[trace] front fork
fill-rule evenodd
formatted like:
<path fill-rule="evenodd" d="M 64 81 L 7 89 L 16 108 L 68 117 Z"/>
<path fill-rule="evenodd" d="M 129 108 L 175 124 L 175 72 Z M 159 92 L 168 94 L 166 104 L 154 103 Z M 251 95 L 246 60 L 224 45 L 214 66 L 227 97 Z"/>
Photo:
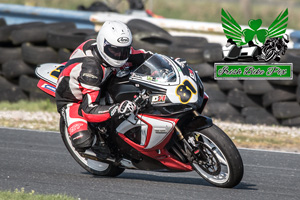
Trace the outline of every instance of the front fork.
<path fill-rule="evenodd" d="M 183 142 L 185 149 L 184 147 L 185 152 L 184 152 L 186 156 L 190 163 L 194 161 L 196 158 L 196 160 L 201 162 L 202 161 L 206 162 L 206 157 L 204 152 L 203 152 L 202 148 L 198 148 L 193 141 L 189 142 L 185 139 L 182 132 L 176 124 L 175 127 L 176 133 L 177 135 L 179 140 Z M 194 110 L 193 112 L 195 116 L 195 117 L 199 117 L 201 115 L 196 111 Z M 206 125 L 202 128 L 206 128 L 207 125 Z M 201 128 L 200 126 L 199 128 Z"/>

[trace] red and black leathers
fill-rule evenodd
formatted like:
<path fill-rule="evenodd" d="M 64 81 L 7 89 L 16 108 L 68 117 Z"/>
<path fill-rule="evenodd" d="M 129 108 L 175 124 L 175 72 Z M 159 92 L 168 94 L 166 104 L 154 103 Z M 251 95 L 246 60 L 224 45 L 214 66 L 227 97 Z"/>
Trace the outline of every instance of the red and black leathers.
<path fill-rule="evenodd" d="M 76 143 L 91 143 L 92 141 L 87 142 L 87 140 L 91 140 L 91 138 L 85 138 L 88 131 L 87 122 L 102 122 L 107 120 L 111 117 L 109 111 L 114 105 L 99 105 L 100 95 L 102 90 L 101 86 L 109 75 L 113 74 L 114 69 L 110 67 L 104 67 L 105 63 L 98 52 L 96 44 L 96 40 L 88 40 L 80 45 L 72 54 L 68 62 L 65 64 L 66 68 L 61 73 L 58 79 L 56 93 L 56 98 L 57 108 L 60 113 L 63 107 L 65 109 L 65 118 L 69 133 L 73 141 L 73 145 L 82 148 Z M 125 66 L 129 67 L 132 66 L 137 66 L 141 64 L 153 54 L 150 52 L 146 52 L 143 50 L 134 50 L 131 46 L 131 53 Z M 84 138 L 85 141 L 77 141 Z M 86 148 L 91 144 L 85 144 Z"/>

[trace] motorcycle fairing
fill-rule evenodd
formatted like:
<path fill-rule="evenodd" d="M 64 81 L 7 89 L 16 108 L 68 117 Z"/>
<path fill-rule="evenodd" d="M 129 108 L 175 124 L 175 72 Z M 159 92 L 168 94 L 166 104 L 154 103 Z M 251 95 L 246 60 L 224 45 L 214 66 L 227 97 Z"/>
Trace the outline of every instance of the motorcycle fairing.
<path fill-rule="evenodd" d="M 37 85 L 37 87 L 41 89 L 41 90 L 54 97 L 55 97 L 56 86 L 58 78 L 61 72 L 65 67 L 64 63 L 61 64 L 57 63 L 47 63 L 37 66 L 37 67 L 35 71 L 36 74 L 40 79 Z"/>
<path fill-rule="evenodd" d="M 122 122 L 116 129 L 120 138 L 132 147 L 143 154 L 147 156 L 157 160 L 167 167 L 173 170 L 180 171 L 191 171 L 192 167 L 188 164 L 182 163 L 174 158 L 165 148 L 166 145 L 170 140 L 175 130 L 175 126 L 179 119 L 165 118 L 149 115 L 142 114 L 144 115 L 138 115 L 136 120 L 133 115 L 129 117 L 128 121 Z M 141 142 L 142 143 L 138 144 L 126 137 L 125 133 L 129 130 L 139 126 L 141 127 Z"/>
<path fill-rule="evenodd" d="M 55 97 L 55 94 L 56 86 L 52 84 L 41 79 L 40 79 L 37 85 L 37 87 L 41 89 L 41 90 L 54 97 Z"/>
<path fill-rule="evenodd" d="M 146 150 L 157 149 L 157 145 L 158 147 L 165 139 L 169 135 L 172 133 L 178 120 L 179 119 L 165 118 L 161 118 L 154 116 L 142 114 L 137 116 L 137 118 L 135 118 L 133 114 L 129 117 L 129 118 L 121 123 L 116 129 L 116 131 L 120 134 L 124 134 L 131 129 L 138 127 L 141 127 L 141 140 L 139 146 Z"/>
<path fill-rule="evenodd" d="M 35 72 L 38 77 L 51 84 L 56 86 L 58 77 L 60 73 L 65 66 L 63 64 L 55 63 L 47 63 L 40 65 L 36 68 Z"/>
<path fill-rule="evenodd" d="M 203 129 L 211 127 L 213 124 L 212 119 L 208 117 L 200 115 L 199 116 L 195 116 L 188 124 L 186 124 L 184 131 L 186 132 L 199 131 L 203 130 Z"/>
<path fill-rule="evenodd" d="M 171 59 L 169 57 L 157 54 L 155 54 L 151 57 L 143 64 L 134 71 L 128 80 L 141 85 L 148 85 L 160 88 L 166 90 L 166 94 L 168 99 L 171 103 L 187 104 L 188 103 L 196 103 L 198 100 L 198 90 L 197 81 L 195 77 L 195 72 L 183 73 L 181 68 Z M 160 63 L 160 68 L 156 69 L 156 63 Z M 156 71 L 164 71 L 160 73 Z"/>
<path fill-rule="evenodd" d="M 142 148 L 143 147 L 135 143 L 128 138 L 123 134 L 119 133 L 120 138 L 123 140 L 132 147 L 143 154 L 158 161 L 168 168 L 169 168 L 175 171 L 191 171 L 193 170 L 190 164 L 186 164 L 181 162 L 177 160 L 164 148 L 163 148 L 171 138 L 173 134 L 169 134 L 165 141 L 162 143 L 161 143 L 160 147 L 163 147 L 156 150 L 146 150 Z"/>

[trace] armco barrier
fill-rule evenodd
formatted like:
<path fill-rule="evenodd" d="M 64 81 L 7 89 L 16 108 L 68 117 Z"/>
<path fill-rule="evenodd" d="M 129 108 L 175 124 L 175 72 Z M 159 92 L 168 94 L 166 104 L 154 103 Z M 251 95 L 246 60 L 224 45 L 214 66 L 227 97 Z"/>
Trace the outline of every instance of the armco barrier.
<path fill-rule="evenodd" d="M 130 27 L 135 29 L 133 46 L 143 44 L 139 41 L 147 42 L 142 45 L 147 51 L 147 46 L 157 50 L 164 50 L 167 55 L 186 58 L 190 64 L 198 73 L 203 81 L 206 91 L 210 98 L 204 113 L 210 116 L 226 120 L 256 124 L 280 124 L 290 126 L 300 126 L 300 55 L 300 51 L 293 49 L 289 49 L 283 58 L 283 62 L 292 62 L 294 65 L 294 80 L 272 81 L 249 81 L 231 80 L 215 81 L 213 78 L 213 63 L 221 60 L 221 45 L 207 42 L 206 38 L 190 38 L 188 42 L 185 37 L 179 36 L 172 36 L 157 27 L 154 33 L 148 32 L 145 34 L 144 26 L 137 27 L 137 25 L 143 21 L 136 21 L 133 23 L 128 23 Z M 27 99 L 34 100 L 49 97 L 40 91 L 36 86 L 38 80 L 33 73 L 36 65 L 46 62 L 62 62 L 66 61 L 76 46 L 88 38 L 93 38 L 97 33 L 91 29 L 77 29 L 73 23 L 62 22 L 58 23 L 48 23 L 38 22 L 24 23 L 17 25 L 6 25 L 0 22 L 0 75 L 0 100 L 16 101 L 22 99 Z M 25 33 L 30 34 L 45 35 L 34 42 L 35 36 L 25 37 L 21 40 L 16 38 L 16 33 Z M 157 44 L 157 38 L 152 38 L 152 36 L 161 37 L 161 44 Z M 174 49 L 181 49 L 183 53 L 174 51 Z M 197 45 L 192 45 L 193 41 L 197 41 Z M 63 29 L 68 31 L 61 31 L 63 26 L 68 27 Z M 183 46 L 185 40 L 187 45 Z M 159 47 L 163 46 L 165 48 L 161 49 Z M 62 43 L 56 41 L 65 41 Z"/>
<path fill-rule="evenodd" d="M 19 5 L 9 4 L 0 4 L 0 18 L 5 18 L 7 25 L 16 24 L 40 21 L 47 23 L 60 22 L 72 22 L 76 24 L 78 28 L 83 28 L 94 29 L 94 23 L 90 22 L 90 17 L 94 12 L 80 11 L 75 11 L 59 9 L 50 8 L 36 7 Z"/>

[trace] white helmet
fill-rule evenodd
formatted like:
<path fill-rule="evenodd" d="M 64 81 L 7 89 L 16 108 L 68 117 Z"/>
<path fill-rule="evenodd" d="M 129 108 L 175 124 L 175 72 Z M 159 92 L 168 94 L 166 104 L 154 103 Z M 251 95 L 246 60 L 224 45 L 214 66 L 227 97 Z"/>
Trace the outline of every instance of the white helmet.
<path fill-rule="evenodd" d="M 97 47 L 101 56 L 104 60 L 108 64 L 112 67 L 122 67 L 127 61 L 129 57 L 130 53 L 131 46 L 132 40 L 132 36 L 131 32 L 128 27 L 124 23 L 117 21 L 106 21 L 101 28 L 98 34 L 97 39 Z"/>

